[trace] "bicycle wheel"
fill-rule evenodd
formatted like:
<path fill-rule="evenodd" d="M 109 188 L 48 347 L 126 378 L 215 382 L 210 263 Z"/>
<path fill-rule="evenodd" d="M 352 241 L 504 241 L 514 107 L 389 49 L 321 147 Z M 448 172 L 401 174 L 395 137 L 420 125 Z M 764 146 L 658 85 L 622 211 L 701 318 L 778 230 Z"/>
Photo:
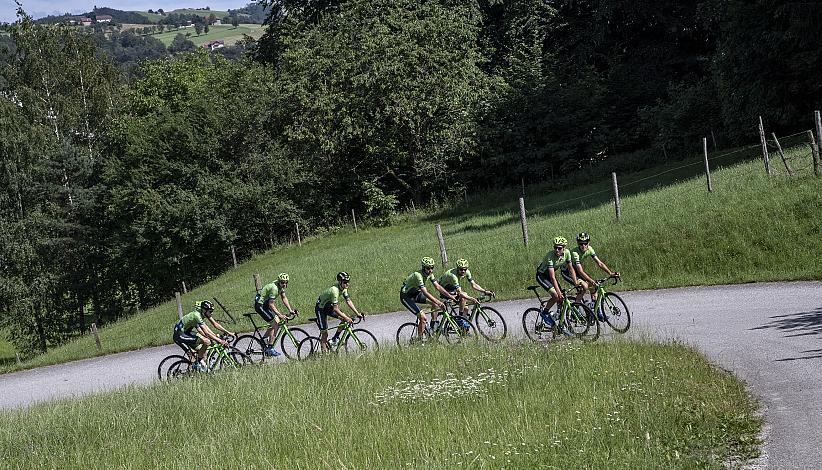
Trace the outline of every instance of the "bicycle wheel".
<path fill-rule="evenodd" d="M 441 336 L 444 336 L 445 340 L 448 344 L 457 344 L 465 340 L 472 340 L 476 341 L 478 336 L 476 328 L 472 323 L 463 317 L 453 317 L 453 324 L 443 317 L 441 328 Z M 463 319 L 459 322 L 458 318 Z"/>
<path fill-rule="evenodd" d="M 523 328 L 527 337 L 534 342 L 543 343 L 549 342 L 556 337 L 554 329 L 547 325 L 542 318 L 540 308 L 529 308 L 523 313 L 522 320 Z"/>
<path fill-rule="evenodd" d="M 592 312 L 588 306 L 580 302 L 573 302 L 566 312 L 565 317 L 565 327 L 577 337 L 587 341 L 593 341 L 597 339 L 600 331 L 599 324 L 596 320 Z"/>
<path fill-rule="evenodd" d="M 179 360 L 171 365 L 168 370 L 167 380 L 179 379 L 190 375 L 194 370 L 191 362 L 186 359 L 182 359 L 184 360 Z"/>
<path fill-rule="evenodd" d="M 300 360 L 316 359 L 320 356 L 322 352 L 320 339 L 318 337 L 310 336 L 300 342 L 297 349 L 297 358 Z"/>
<path fill-rule="evenodd" d="M 606 323 L 615 331 L 619 333 L 625 333 L 629 329 L 631 322 L 629 309 L 622 299 L 616 294 L 609 292 L 604 295 L 601 303 L 603 316 Z"/>
<path fill-rule="evenodd" d="M 293 335 L 293 339 L 286 333 L 283 334 L 280 342 L 281 350 L 286 357 L 290 359 L 298 359 L 297 350 L 301 341 L 309 337 L 309 335 L 305 330 L 298 328 L 289 328 L 289 332 Z"/>
<path fill-rule="evenodd" d="M 344 347 L 347 354 L 355 353 L 374 352 L 378 350 L 379 348 L 378 342 L 375 336 L 367 330 L 363 329 L 355 329 L 351 331 L 356 337 L 349 335 L 346 340 Z"/>
<path fill-rule="evenodd" d="M 246 334 L 244 335 L 238 336 L 233 344 L 233 347 L 242 352 L 249 357 L 252 362 L 257 363 L 261 363 L 265 362 L 266 357 L 264 353 L 265 345 L 259 338 L 251 334 Z"/>
<path fill-rule="evenodd" d="M 396 334 L 397 345 L 400 347 L 409 347 L 421 345 L 429 338 L 428 332 L 424 330 L 423 337 L 420 338 L 418 330 L 418 324 L 414 322 L 409 322 L 400 326 Z"/>
<path fill-rule="evenodd" d="M 483 306 L 476 309 L 472 317 L 472 322 L 480 334 L 487 340 L 491 342 L 498 342 L 504 339 L 507 333 L 507 326 L 504 319 L 498 311 L 491 307 Z"/>
<path fill-rule="evenodd" d="M 164 358 L 160 363 L 157 370 L 158 372 L 158 376 L 160 380 L 166 380 L 170 369 L 176 362 L 182 360 L 186 360 L 186 357 L 179 355 L 171 355 Z"/>

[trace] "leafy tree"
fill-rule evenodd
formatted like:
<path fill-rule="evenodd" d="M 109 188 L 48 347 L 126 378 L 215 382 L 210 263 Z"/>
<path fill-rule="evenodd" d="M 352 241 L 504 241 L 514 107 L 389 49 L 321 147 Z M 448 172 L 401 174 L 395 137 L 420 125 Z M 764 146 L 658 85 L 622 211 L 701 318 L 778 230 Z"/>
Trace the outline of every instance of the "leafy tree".
<path fill-rule="evenodd" d="M 173 40 L 171 44 L 168 49 L 168 52 L 173 54 L 183 52 L 196 50 L 194 43 L 188 39 L 183 33 L 178 33 Z"/>
<path fill-rule="evenodd" d="M 237 16 L 232 16 L 231 19 L 231 25 L 236 29 L 239 25 L 239 20 Z"/>
<path fill-rule="evenodd" d="M 205 24 L 203 27 L 203 31 L 207 34 L 209 33 L 210 27 L 208 24 Z"/>
<path fill-rule="evenodd" d="M 198 37 L 202 32 L 203 30 L 203 25 L 199 23 L 197 23 L 193 26 L 195 26 L 195 30 Z"/>

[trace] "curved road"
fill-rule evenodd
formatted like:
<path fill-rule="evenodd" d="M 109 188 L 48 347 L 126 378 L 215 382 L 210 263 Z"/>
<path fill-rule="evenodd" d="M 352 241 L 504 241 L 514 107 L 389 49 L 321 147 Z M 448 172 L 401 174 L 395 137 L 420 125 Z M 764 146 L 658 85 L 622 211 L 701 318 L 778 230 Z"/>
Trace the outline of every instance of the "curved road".
<path fill-rule="evenodd" d="M 791 282 L 669 289 L 628 292 L 622 294 L 632 311 L 632 326 L 629 335 L 666 339 L 677 339 L 695 346 L 719 366 L 731 371 L 748 384 L 750 390 L 764 402 L 766 443 L 764 457 L 757 463 L 772 468 L 822 468 L 822 452 L 817 448 L 822 440 L 822 282 Z M 155 381 L 156 367 L 162 357 L 176 351 L 175 345 L 117 354 L 0 376 L 0 409 L 21 408 L 38 402 L 108 390 L 131 384 L 145 384 Z M 370 316 L 364 325 L 377 336 L 382 345 L 393 344 L 396 327 L 412 318 L 410 314 L 397 312 Z M 525 300 L 495 303 L 505 317 L 511 334 L 521 335 L 520 313 L 535 302 Z"/>

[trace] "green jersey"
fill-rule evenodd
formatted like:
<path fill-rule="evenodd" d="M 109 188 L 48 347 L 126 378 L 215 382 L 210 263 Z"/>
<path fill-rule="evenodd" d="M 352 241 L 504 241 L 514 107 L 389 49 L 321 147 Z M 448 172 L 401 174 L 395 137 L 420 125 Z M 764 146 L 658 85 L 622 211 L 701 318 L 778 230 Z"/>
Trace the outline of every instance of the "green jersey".
<path fill-rule="evenodd" d="M 437 281 L 433 274 L 433 273 L 425 277 L 421 271 L 415 271 L 409 275 L 403 284 L 401 292 L 404 294 L 408 294 L 412 296 L 416 295 L 425 285 L 426 282 L 437 283 Z"/>
<path fill-rule="evenodd" d="M 329 305 L 339 305 L 339 298 L 341 295 L 345 301 L 349 300 L 349 295 L 347 289 L 341 289 L 338 283 L 321 292 L 318 301 L 321 307 L 325 307 Z"/>
<path fill-rule="evenodd" d="M 589 245 L 585 251 L 582 253 L 579 247 L 572 249 L 571 252 L 572 260 L 573 264 L 582 264 L 582 261 L 589 257 L 595 260 L 598 258 L 593 248 Z"/>
<path fill-rule="evenodd" d="M 569 250 L 565 249 L 562 256 L 557 256 L 554 250 L 547 253 L 540 264 L 537 270 L 538 273 L 543 274 L 547 272 L 549 268 L 553 268 L 556 271 L 561 270 L 568 270 L 572 262 L 572 257 Z"/>
<path fill-rule="evenodd" d="M 267 303 L 269 299 L 277 299 L 280 295 L 280 294 L 285 292 L 285 289 L 280 289 L 277 285 L 276 280 L 264 286 L 261 291 L 257 299 L 257 303 L 263 305 Z"/>
<path fill-rule="evenodd" d="M 459 274 L 459 268 L 455 267 L 446 271 L 439 279 L 439 284 L 441 285 L 450 292 L 454 292 L 459 288 L 461 288 L 459 280 L 464 277 L 470 282 L 473 282 L 473 277 L 469 269 L 461 277 Z"/>
<path fill-rule="evenodd" d="M 183 316 L 181 320 L 182 326 L 183 331 L 189 332 L 200 326 L 202 326 L 204 323 L 202 316 L 199 312 L 195 310 Z"/>

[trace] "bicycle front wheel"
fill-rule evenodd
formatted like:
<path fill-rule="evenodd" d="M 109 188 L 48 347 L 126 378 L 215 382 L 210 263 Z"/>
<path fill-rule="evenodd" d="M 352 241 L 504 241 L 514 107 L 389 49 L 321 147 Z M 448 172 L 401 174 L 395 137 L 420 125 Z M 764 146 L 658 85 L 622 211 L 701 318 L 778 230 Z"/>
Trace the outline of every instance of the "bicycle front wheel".
<path fill-rule="evenodd" d="M 297 349 L 297 358 L 300 360 L 316 359 L 321 355 L 322 351 L 320 338 L 312 336 L 309 336 L 300 342 Z"/>
<path fill-rule="evenodd" d="M 289 328 L 288 331 L 283 334 L 280 342 L 281 350 L 286 357 L 290 359 L 297 359 L 298 357 L 297 351 L 301 341 L 309 337 L 309 334 L 304 330 L 300 328 Z"/>
<path fill-rule="evenodd" d="M 452 321 L 449 321 L 444 318 L 440 327 L 441 334 L 449 344 L 457 344 L 467 340 L 472 340 L 476 341 L 478 334 L 475 326 L 463 317 L 452 317 Z"/>
<path fill-rule="evenodd" d="M 527 337 L 531 340 L 538 343 L 547 343 L 554 339 L 556 335 L 553 328 L 547 324 L 546 324 L 541 315 L 542 311 L 540 308 L 529 308 L 523 313 L 522 320 L 523 329 Z"/>
<path fill-rule="evenodd" d="M 344 346 L 347 353 L 363 353 L 369 351 L 373 352 L 378 350 L 379 346 L 376 337 L 370 332 L 364 329 L 354 329 L 352 331 L 353 335 L 349 335 L 346 339 Z"/>
<path fill-rule="evenodd" d="M 247 334 L 238 336 L 232 346 L 249 357 L 250 360 L 255 363 L 261 363 L 265 362 L 265 356 L 264 352 L 265 346 L 261 340 L 255 336 L 250 334 Z"/>
<path fill-rule="evenodd" d="M 498 342 L 504 339 L 507 334 L 507 326 L 504 319 L 498 311 L 491 307 L 484 306 L 476 308 L 472 318 L 472 322 L 480 334 L 487 340 L 491 342 Z"/>
<path fill-rule="evenodd" d="M 173 365 L 177 362 L 181 360 L 186 360 L 185 356 L 177 355 L 170 355 L 163 359 L 160 363 L 157 370 L 158 372 L 158 376 L 160 380 L 167 380 L 169 371 Z"/>
<path fill-rule="evenodd" d="M 619 333 L 623 333 L 627 332 L 630 326 L 631 322 L 629 309 L 622 299 L 615 293 L 608 292 L 604 296 L 601 303 L 602 314 L 606 323 L 615 331 Z"/>
<path fill-rule="evenodd" d="M 168 372 L 167 379 L 172 380 L 182 378 L 187 376 L 194 372 L 193 365 L 188 359 L 182 359 L 174 363 L 169 367 Z"/>
<path fill-rule="evenodd" d="M 429 338 L 426 330 L 424 330 L 422 338 L 419 335 L 418 324 L 414 322 L 409 322 L 400 326 L 396 334 L 396 338 L 398 347 L 409 347 L 421 345 Z"/>

